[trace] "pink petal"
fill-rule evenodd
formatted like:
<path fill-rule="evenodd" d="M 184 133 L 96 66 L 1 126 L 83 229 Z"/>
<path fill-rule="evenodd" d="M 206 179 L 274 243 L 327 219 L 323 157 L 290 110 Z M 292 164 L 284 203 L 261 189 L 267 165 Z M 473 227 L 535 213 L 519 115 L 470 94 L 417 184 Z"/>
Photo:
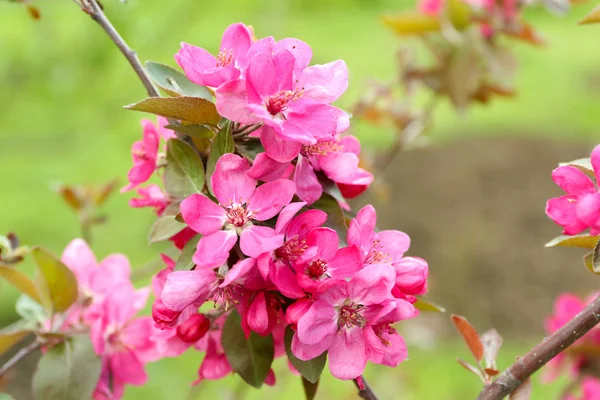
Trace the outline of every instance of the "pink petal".
<path fill-rule="evenodd" d="M 203 195 L 197 194 L 193 194 L 183 200 L 180 206 L 180 210 L 183 218 L 186 224 L 195 231 L 205 235 L 210 234 L 221 229 L 226 221 L 226 211 L 221 207 Z"/>
<path fill-rule="evenodd" d="M 252 124 L 260 122 L 252 113 L 248 107 L 246 84 L 245 80 L 235 80 L 224 83 L 217 88 L 215 92 L 216 100 L 216 108 L 221 116 L 235 122 L 238 122 L 244 124 Z"/>
<path fill-rule="evenodd" d="M 310 138 L 326 138 L 330 137 L 336 133 L 339 115 L 336 108 L 328 105 L 318 103 L 314 103 L 310 100 L 301 98 L 300 100 L 290 103 L 286 112 L 286 118 L 282 124 L 282 136 L 297 140 L 301 143 L 307 145 L 314 144 L 315 140 L 310 140 Z"/>
<path fill-rule="evenodd" d="M 246 174 L 250 168 L 248 160 L 235 154 L 227 153 L 220 157 L 216 164 L 215 171 L 211 178 L 212 190 L 222 206 L 228 206 L 234 204 L 241 204 L 246 203 L 252 196 L 257 182 Z"/>
<path fill-rule="evenodd" d="M 256 264 L 256 260 L 252 258 L 247 258 L 236 263 L 227 273 L 223 281 L 219 286 L 219 287 L 223 288 L 234 283 L 241 283 Z"/>
<path fill-rule="evenodd" d="M 250 30 L 242 23 L 236 23 L 227 27 L 222 37 L 220 49 L 222 51 L 226 51 L 233 50 L 233 58 L 236 60 L 243 58 L 250 47 L 252 42 L 252 36 Z"/>
<path fill-rule="evenodd" d="M 287 172 L 290 165 L 289 162 L 282 163 L 275 160 L 270 157 L 265 153 L 259 153 L 255 158 L 252 166 L 248 172 L 248 176 L 254 179 L 269 182 L 278 179 L 283 178 L 285 173 Z"/>
<path fill-rule="evenodd" d="M 373 241 L 375 234 L 374 230 L 376 225 L 376 211 L 372 205 L 367 205 L 360 210 L 350 224 L 348 232 L 348 244 L 362 246 L 365 250 L 369 250 L 372 246 Z"/>
<path fill-rule="evenodd" d="M 275 232 L 272 228 L 264 226 L 249 226 L 244 229 L 240 237 L 240 248 L 245 255 L 255 258 L 259 256 L 263 253 L 275 250 L 283 244 L 284 235 L 275 233 Z"/>
<path fill-rule="evenodd" d="M 363 266 L 360 252 L 356 246 L 349 246 L 351 247 L 340 248 L 332 259 L 328 263 L 328 274 L 334 278 L 349 278 L 355 275 Z"/>
<path fill-rule="evenodd" d="M 600 228 L 600 192 L 595 192 L 581 196 L 576 204 L 576 214 L 579 220 L 591 227 L 596 228 Z"/>
<path fill-rule="evenodd" d="M 290 52 L 294 59 L 293 71 L 294 77 L 298 77 L 302 71 L 308 66 L 312 57 L 312 51 L 309 45 L 302 41 L 292 38 L 286 38 L 277 42 L 273 48 L 276 53 L 285 51 Z"/>
<path fill-rule="evenodd" d="M 176 137 L 175 131 L 165 128 L 165 126 L 169 124 L 169 122 L 166 118 L 161 116 L 157 116 L 157 123 L 159 136 L 165 141 Z"/>
<path fill-rule="evenodd" d="M 249 201 L 247 209 L 256 213 L 253 219 L 260 221 L 264 221 L 276 216 L 284 206 L 289 204 L 295 192 L 295 186 L 292 181 L 284 179 L 279 179 L 274 181 L 265 183 L 257 188 Z"/>
<path fill-rule="evenodd" d="M 161 295 L 161 299 L 166 307 L 175 311 L 181 311 L 189 305 L 199 300 L 201 301 L 209 294 L 210 290 L 209 285 L 216 281 L 216 276 L 213 270 L 205 269 L 197 269 L 189 271 L 175 271 L 169 275 L 166 282 Z"/>
<path fill-rule="evenodd" d="M 251 44 L 251 46 L 242 59 L 238 61 L 241 69 L 245 70 L 252 61 L 256 55 L 261 53 L 272 54 L 275 43 L 275 39 L 272 36 L 260 39 Z"/>
<path fill-rule="evenodd" d="M 549 199 L 546 206 L 546 214 L 556 223 L 564 228 L 563 232 L 566 234 L 571 235 L 577 234 L 583 231 L 587 228 L 587 224 L 581 221 L 577 216 L 576 210 L 578 197 L 573 196 L 561 196 L 561 197 Z"/>
<path fill-rule="evenodd" d="M 79 279 L 82 274 L 85 274 L 86 270 L 97 267 L 97 262 L 95 256 L 87 243 L 82 239 L 73 239 L 67 246 L 63 252 L 61 259 L 61 261 L 71 269 Z"/>
<path fill-rule="evenodd" d="M 300 238 L 305 238 L 309 233 L 309 232 L 315 228 L 320 227 L 327 221 L 327 215 L 324 211 L 316 209 L 309 210 L 302 213 L 292 220 L 287 228 L 286 235 L 288 237 L 293 237 L 297 235 Z"/>
<path fill-rule="evenodd" d="M 298 196 L 309 204 L 312 204 L 322 196 L 323 188 L 318 179 L 309 161 L 304 156 L 299 156 L 294 176 L 294 181 L 296 188 L 296 192 Z"/>
<path fill-rule="evenodd" d="M 292 352 L 295 356 L 301 360 L 307 361 L 316 358 L 324 352 L 329 349 L 336 335 L 331 335 L 324 338 L 316 343 L 312 344 L 305 344 L 300 341 L 298 337 L 298 332 L 293 336 L 291 348 Z"/>
<path fill-rule="evenodd" d="M 248 101 L 251 103 L 262 104 L 265 98 L 275 94 L 280 90 L 277 79 L 278 73 L 274 58 L 269 53 L 260 53 L 255 56 L 248 67 L 247 72 L 246 81 Z"/>
<path fill-rule="evenodd" d="M 345 61 L 339 60 L 323 65 L 314 65 L 304 69 L 298 78 L 297 85 L 304 88 L 304 95 L 323 103 L 331 103 L 338 99 L 346 90 L 348 86 L 348 71 Z"/>
<path fill-rule="evenodd" d="M 272 263 L 269 274 L 271 281 L 279 290 L 284 296 L 292 299 L 301 298 L 306 295 L 296 280 L 296 276 L 288 266 L 281 263 Z"/>
<path fill-rule="evenodd" d="M 193 261 L 197 266 L 197 268 L 215 268 L 225 264 L 229 256 L 231 250 L 237 241 L 237 234 L 231 230 L 226 230 L 224 231 L 217 231 L 209 235 L 202 237 L 198 243 L 196 251 L 193 257 Z"/>
<path fill-rule="evenodd" d="M 326 260 L 330 260 L 334 258 L 339 247 L 339 240 L 337 232 L 331 228 L 319 227 L 311 230 L 306 239 L 306 244 L 310 247 L 317 247 L 318 249 L 317 257 Z"/>
<path fill-rule="evenodd" d="M 139 359 L 144 362 L 151 362 L 158 361 L 161 357 L 161 356 L 156 347 L 155 342 L 151 340 L 151 335 L 153 331 L 154 323 L 151 317 L 140 317 L 130 322 L 122 333 L 121 338 L 127 347 L 135 351 Z"/>
<path fill-rule="evenodd" d="M 147 119 L 143 119 L 141 122 L 143 129 L 143 142 L 145 153 L 155 158 L 158 151 L 159 141 L 160 136 L 158 130 L 157 126 L 151 121 Z"/>
<path fill-rule="evenodd" d="M 233 66 L 218 67 L 216 58 L 204 49 L 184 43 L 180 43 L 182 47 L 179 52 L 174 56 L 177 63 L 184 71 L 189 80 L 197 84 L 213 87 L 217 87 L 226 82 L 237 79 L 240 75 L 240 71 Z"/>
<path fill-rule="evenodd" d="M 292 221 L 293 218 L 298 211 L 308 203 L 304 202 L 294 202 L 284 206 L 280 213 L 277 220 L 275 229 L 276 233 L 284 233 Z"/>
<path fill-rule="evenodd" d="M 320 165 L 323 171 L 329 178 L 335 182 L 349 183 L 349 178 L 352 177 L 358 167 L 359 160 L 357 156 L 353 153 L 331 152 L 320 159 Z"/>
<path fill-rule="evenodd" d="M 403 255 L 410 247 L 410 240 L 409 236 L 405 233 L 400 231 L 394 230 L 385 230 L 377 233 L 376 237 L 379 241 L 380 251 L 391 256 L 394 261 L 400 259 Z"/>
<path fill-rule="evenodd" d="M 555 169 L 552 173 L 552 178 L 556 184 L 568 194 L 573 195 L 579 195 L 594 191 L 595 191 L 594 185 L 590 178 L 579 169 L 573 166 L 562 166 Z"/>
<path fill-rule="evenodd" d="M 313 303 L 313 301 L 306 298 L 304 298 L 296 301 L 287 307 L 286 312 L 286 322 L 290 325 L 296 325 L 300 318 L 309 310 Z"/>
<path fill-rule="evenodd" d="M 593 150 L 591 154 L 590 160 L 595 174 L 596 180 L 598 182 L 600 182 L 600 145 L 597 145 Z"/>
<path fill-rule="evenodd" d="M 284 138 L 277 133 L 271 126 L 262 126 L 261 131 L 260 138 L 267 154 L 274 160 L 282 163 L 291 161 L 299 155 L 302 145 L 301 143 Z"/>
<path fill-rule="evenodd" d="M 380 264 L 375 264 L 361 270 L 348 282 L 348 292 L 350 299 L 357 303 L 365 305 L 374 304 L 378 304 L 384 301 L 392 298 L 391 290 L 395 283 L 395 271 L 392 266 Z"/>
<path fill-rule="evenodd" d="M 328 355 L 329 361 L 329 369 L 332 375 L 339 379 L 346 380 L 354 379 L 361 375 L 366 367 L 367 359 L 367 352 L 364 334 L 362 329 L 358 327 L 350 329 L 342 329 L 341 334 L 335 335 L 334 340 L 329 349 Z"/>
<path fill-rule="evenodd" d="M 343 147 L 343 151 L 346 152 L 350 152 L 355 154 L 359 157 L 361 150 L 361 145 L 359 140 L 355 137 L 351 135 L 346 135 L 340 139 L 340 143 Z"/>
<path fill-rule="evenodd" d="M 402 362 L 406 360 L 408 356 L 407 346 L 403 338 L 397 333 L 390 334 L 385 332 L 382 337 L 387 341 L 388 345 L 386 346 L 384 356 L 380 364 L 392 367 L 396 367 Z"/>
<path fill-rule="evenodd" d="M 424 294 L 427 289 L 426 285 L 428 276 L 428 265 L 426 261 L 417 257 L 406 257 L 393 264 L 396 272 L 396 286 L 401 290 L 403 294 L 417 295 Z"/>
<path fill-rule="evenodd" d="M 140 360 L 138 359 L 133 351 L 126 350 L 121 352 L 113 353 L 110 357 L 110 366 L 112 379 L 117 382 L 122 384 L 141 385 L 145 384 L 147 380 L 147 376 L 144 370 L 144 367 Z"/>
<path fill-rule="evenodd" d="M 336 107 L 333 107 L 336 112 L 337 116 L 337 121 L 335 133 L 340 134 L 345 132 L 349 129 L 350 125 L 350 115 L 344 111 Z"/>
<path fill-rule="evenodd" d="M 321 341 L 328 339 L 329 336 L 334 336 L 338 330 L 337 321 L 338 323 L 338 314 L 332 305 L 322 300 L 317 300 L 298 322 L 298 338 L 303 344 L 313 345 L 317 344 Z"/>

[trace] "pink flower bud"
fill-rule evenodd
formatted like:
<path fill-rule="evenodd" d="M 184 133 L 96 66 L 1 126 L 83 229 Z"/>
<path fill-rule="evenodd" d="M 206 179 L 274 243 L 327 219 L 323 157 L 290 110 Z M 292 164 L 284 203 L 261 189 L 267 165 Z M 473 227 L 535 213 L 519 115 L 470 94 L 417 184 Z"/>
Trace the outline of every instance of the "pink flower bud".
<path fill-rule="evenodd" d="M 160 299 L 156 299 L 152 306 L 152 317 L 160 329 L 163 329 L 173 324 L 177 319 L 181 313 L 180 311 L 175 311 L 168 308 L 164 304 Z"/>
<path fill-rule="evenodd" d="M 197 341 L 204 337 L 208 331 L 210 327 L 210 322 L 208 318 L 206 318 L 204 314 L 195 314 L 190 317 L 184 322 L 177 327 L 177 334 L 179 338 L 183 341 L 187 343 L 192 343 Z"/>

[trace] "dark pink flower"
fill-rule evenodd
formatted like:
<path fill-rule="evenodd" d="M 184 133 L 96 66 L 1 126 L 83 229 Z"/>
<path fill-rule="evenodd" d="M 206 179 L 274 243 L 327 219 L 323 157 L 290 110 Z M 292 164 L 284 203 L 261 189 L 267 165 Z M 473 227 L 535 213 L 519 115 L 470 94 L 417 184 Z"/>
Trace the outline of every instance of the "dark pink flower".
<path fill-rule="evenodd" d="M 158 185 L 152 184 L 143 187 L 139 187 L 135 190 L 140 197 L 130 199 L 129 205 L 134 208 L 139 208 L 150 207 L 154 208 L 157 215 L 161 215 L 164 210 L 170 203 L 169 198 Z"/>
<path fill-rule="evenodd" d="M 193 343 L 201 339 L 208 331 L 210 327 L 210 322 L 204 314 L 197 313 L 189 317 L 188 319 L 177 326 L 177 334 L 179 338 L 183 341 L 187 343 Z"/>
<path fill-rule="evenodd" d="M 143 139 L 134 143 L 131 150 L 134 165 L 128 173 L 129 184 L 121 189 L 121 192 L 126 192 L 147 181 L 155 171 L 157 159 L 159 143 L 159 134 L 158 129 L 150 120 L 142 119 L 143 133 Z"/>
<path fill-rule="evenodd" d="M 213 87 L 217 87 L 226 82 L 237 79 L 241 73 L 241 62 L 250 48 L 252 41 L 252 35 L 248 27 L 241 23 L 236 23 L 227 27 L 223 35 L 218 55 L 214 56 L 204 49 L 185 43 L 181 43 L 181 48 L 175 56 L 175 60 L 184 71 L 187 77 L 193 82 L 202 85 Z"/>
<path fill-rule="evenodd" d="M 341 280 L 337 281 L 331 280 L 328 290 L 321 294 L 306 313 L 299 320 L 297 326 L 297 333 L 293 336 L 292 350 L 297 357 L 303 360 L 309 360 L 328 350 L 329 368 L 332 374 L 339 379 L 347 380 L 356 378 L 362 374 L 371 353 L 364 328 L 378 323 L 376 319 L 368 319 L 376 316 L 369 315 L 370 308 L 392 300 L 391 290 L 394 285 L 395 272 L 390 265 L 372 265 L 360 271 L 348 281 Z"/>
<path fill-rule="evenodd" d="M 247 160 L 234 154 L 225 154 L 219 160 L 211 180 L 213 192 L 220 203 L 216 204 L 204 195 L 195 194 L 185 199 L 180 207 L 183 218 L 190 228 L 204 235 L 199 242 L 193 259 L 198 268 L 215 268 L 225 263 L 231 250 L 240 235 L 240 249 L 246 256 L 257 257 L 261 254 L 275 249 L 283 244 L 283 235 L 268 227 L 254 224 L 253 221 L 265 221 L 275 216 L 281 209 L 291 201 L 295 190 L 293 182 L 283 179 L 276 180 L 256 187 L 256 181 L 247 175 L 250 166 Z"/>

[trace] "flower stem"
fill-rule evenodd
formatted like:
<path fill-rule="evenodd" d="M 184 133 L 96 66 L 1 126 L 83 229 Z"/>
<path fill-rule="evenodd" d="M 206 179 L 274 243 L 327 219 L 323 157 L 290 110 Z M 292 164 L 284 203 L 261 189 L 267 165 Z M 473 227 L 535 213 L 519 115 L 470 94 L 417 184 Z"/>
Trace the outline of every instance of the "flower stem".
<path fill-rule="evenodd" d="M 3 365 L 0 369 L 0 377 L 2 377 L 6 372 L 31 353 L 36 350 L 40 348 L 41 344 L 37 339 L 31 343 L 27 346 L 21 349 Z"/>
<path fill-rule="evenodd" d="M 150 97 L 159 97 L 160 95 L 148 76 L 135 51 L 131 49 L 120 35 L 104 13 L 102 8 L 97 0 L 82 0 L 81 4 L 83 11 L 90 15 L 93 20 L 97 22 L 124 55 L 132 67 L 145 88 Z"/>
<path fill-rule="evenodd" d="M 582 311 L 562 327 L 549 336 L 544 339 L 526 354 L 506 370 L 493 382 L 485 387 L 476 400 L 500 400 L 514 391 L 527 379 L 557 355 L 562 352 L 597 325 L 600 321 L 600 295 Z"/>
<path fill-rule="evenodd" d="M 378 398 L 368 383 L 365 379 L 364 376 L 363 376 L 353 380 L 353 381 L 355 385 L 359 390 L 359 397 L 365 400 L 378 400 Z M 358 380 L 360 378 L 362 381 L 362 385 L 365 388 L 361 389 L 361 385 Z"/>

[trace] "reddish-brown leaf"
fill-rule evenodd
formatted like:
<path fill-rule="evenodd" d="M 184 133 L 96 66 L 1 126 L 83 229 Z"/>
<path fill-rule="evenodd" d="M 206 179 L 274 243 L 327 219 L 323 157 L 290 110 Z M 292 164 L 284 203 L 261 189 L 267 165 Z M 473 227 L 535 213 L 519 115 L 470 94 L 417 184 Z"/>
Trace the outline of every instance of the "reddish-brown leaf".
<path fill-rule="evenodd" d="M 482 374 L 481 370 L 459 358 L 458 357 L 457 362 L 467 370 L 479 377 L 481 381 L 485 383 L 485 379 L 483 375 Z"/>
<path fill-rule="evenodd" d="M 478 362 L 482 360 L 484 352 L 484 349 L 476 330 L 473 327 L 464 317 L 456 315 L 452 315 L 451 318 L 454 324 L 465 341 L 475 358 Z"/>
<path fill-rule="evenodd" d="M 41 18 L 41 14 L 38 8 L 31 5 L 26 5 L 26 8 L 29 14 L 34 20 L 38 20 Z"/>
<path fill-rule="evenodd" d="M 485 368 L 484 371 L 488 376 L 492 377 L 498 375 L 500 371 L 496 369 L 492 368 Z"/>

